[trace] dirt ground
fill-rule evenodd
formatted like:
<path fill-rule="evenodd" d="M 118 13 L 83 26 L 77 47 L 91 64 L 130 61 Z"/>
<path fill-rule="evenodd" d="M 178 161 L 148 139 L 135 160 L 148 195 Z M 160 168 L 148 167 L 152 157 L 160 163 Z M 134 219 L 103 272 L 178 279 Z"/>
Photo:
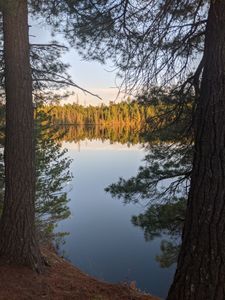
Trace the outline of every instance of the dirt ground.
<path fill-rule="evenodd" d="M 45 274 L 39 275 L 26 267 L 12 266 L 0 264 L 0 300 L 25 300 L 29 299 L 36 300 L 69 300 L 71 299 L 84 300 L 160 300 L 158 298 L 143 294 L 136 290 L 134 282 L 128 286 L 120 284 L 111 284 L 100 281 L 83 273 L 52 251 L 48 249 L 43 249 L 43 253 L 47 260 L 50 266 L 46 268 Z"/>

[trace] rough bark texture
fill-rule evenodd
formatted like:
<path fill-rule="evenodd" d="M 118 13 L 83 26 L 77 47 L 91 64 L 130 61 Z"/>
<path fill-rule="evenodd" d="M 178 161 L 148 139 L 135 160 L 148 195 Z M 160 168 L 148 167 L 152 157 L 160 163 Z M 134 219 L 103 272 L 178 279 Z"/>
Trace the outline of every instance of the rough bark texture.
<path fill-rule="evenodd" d="M 3 213 L 0 225 L 0 256 L 4 258 L 7 262 L 12 263 L 27 265 L 38 271 L 42 271 L 42 265 L 40 251 L 35 236 L 35 212 L 34 208 L 35 194 L 35 167 L 34 154 L 35 152 L 33 139 L 34 123 L 32 97 L 32 83 L 31 70 L 29 56 L 28 19 L 27 0 L 10 0 L 7 6 L 3 11 L 4 49 L 5 65 L 6 110 L 6 128 L 5 151 L 5 195 Z"/>
<path fill-rule="evenodd" d="M 206 32 L 205 51 L 205 62 L 202 81 L 200 99 L 198 104 L 196 125 L 195 148 L 194 160 L 186 219 L 184 228 L 182 246 L 178 261 L 177 271 L 167 299 L 172 300 L 225 300 L 225 0 L 217 0 L 211 1 Z"/>

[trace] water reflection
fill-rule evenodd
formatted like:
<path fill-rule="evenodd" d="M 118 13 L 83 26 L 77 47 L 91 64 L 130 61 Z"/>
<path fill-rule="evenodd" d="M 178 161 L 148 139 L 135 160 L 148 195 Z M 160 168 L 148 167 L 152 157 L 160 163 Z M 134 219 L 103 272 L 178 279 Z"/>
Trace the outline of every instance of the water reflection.
<path fill-rule="evenodd" d="M 109 127 L 105 126 L 76 126 L 68 125 L 66 126 L 60 126 L 56 127 L 57 129 L 57 134 L 56 139 L 62 140 L 66 142 L 77 142 L 87 140 L 91 141 L 94 140 L 99 140 L 103 141 L 108 140 L 112 143 L 116 143 L 117 142 L 122 144 L 126 144 L 127 146 L 132 145 L 138 144 L 146 142 L 145 136 L 141 127 L 137 126 L 135 129 L 129 126 L 113 126 Z"/>
<path fill-rule="evenodd" d="M 188 179 L 183 175 L 189 168 L 189 160 L 183 158 L 189 156 L 184 148 L 176 149 L 172 147 L 177 156 L 183 159 L 183 165 L 170 164 L 177 161 L 166 153 L 167 143 L 154 142 L 152 146 L 148 148 L 147 153 L 139 143 L 147 142 L 142 133 L 126 128 L 104 128 L 88 127 L 87 132 L 85 127 L 70 126 L 61 128 L 58 132 L 58 137 L 64 132 L 63 145 L 69 149 L 69 154 L 74 160 L 71 169 L 75 177 L 72 183 L 73 189 L 69 194 L 71 200 L 70 207 L 73 217 L 59 225 L 60 229 L 70 231 L 70 236 L 65 239 L 66 243 L 60 250 L 66 252 L 68 258 L 76 265 L 86 272 L 99 278 L 113 282 L 135 280 L 140 289 L 165 297 L 173 276 L 177 254 L 179 250 L 180 238 L 186 206 L 185 192 L 175 188 L 176 182 L 162 179 L 162 184 L 149 186 L 149 180 L 159 175 L 159 158 L 164 157 L 164 165 L 167 171 L 183 184 L 184 190 L 187 190 Z M 113 184 L 119 177 L 124 178 L 123 185 Z M 112 196 L 125 199 L 126 207 L 122 202 L 112 198 Z M 142 164 L 138 176 L 134 176 L 132 180 L 126 179 L 137 173 L 138 168 Z M 165 191 L 171 185 L 173 193 L 165 195 Z M 149 205 L 141 205 L 140 197 L 143 201 L 150 200 Z M 158 201 L 161 194 L 164 194 L 164 201 Z M 103 190 L 108 186 L 108 190 L 108 194 Z M 173 175 L 179 170 L 179 176 Z M 143 187 L 152 187 L 146 191 Z M 156 201 L 151 201 L 154 194 Z M 165 201 L 168 196 L 172 201 Z M 168 164 L 168 156 L 172 160 Z M 162 148 L 166 152 L 162 155 Z M 131 198 L 135 201 L 127 201 Z"/>
<path fill-rule="evenodd" d="M 156 262 L 157 260 L 162 268 L 169 267 L 176 262 L 180 247 L 182 230 L 186 208 L 186 201 L 189 187 L 191 167 L 192 145 L 181 143 L 172 143 L 171 141 L 163 142 L 159 141 L 158 143 L 153 143 L 149 142 L 147 148 L 147 153 L 144 160 L 145 164 L 141 166 L 136 174 L 128 179 L 121 178 L 115 183 L 110 184 L 105 190 L 111 193 L 112 197 L 116 197 L 122 199 L 125 204 L 132 203 L 142 203 L 145 208 L 145 212 L 132 217 L 132 223 L 143 230 L 146 241 L 152 241 L 154 238 L 166 235 L 167 238 L 161 238 L 161 251 L 156 257 Z"/>
<path fill-rule="evenodd" d="M 36 224 L 37 230 L 39 234 L 39 238 L 42 243 L 48 242 L 51 240 L 57 241 L 64 237 L 68 232 L 59 232 L 55 230 L 59 221 L 66 219 L 70 216 L 70 211 L 68 206 L 69 198 L 66 188 L 67 184 L 71 181 L 72 177 L 70 170 L 70 165 L 72 161 L 66 154 L 67 150 L 62 148 L 60 142 L 55 139 L 56 129 L 51 127 L 50 125 L 48 116 L 40 111 L 36 121 L 36 200 L 35 204 Z"/>
<path fill-rule="evenodd" d="M 67 150 L 61 148 L 61 143 L 54 138 L 58 133 L 55 128 L 51 128 L 49 118 L 44 112 L 40 111 L 36 119 L 35 129 L 36 145 L 36 185 L 35 208 L 35 219 L 38 236 L 40 243 L 48 243 L 52 240 L 60 239 L 68 233 L 64 232 L 59 232 L 55 231 L 58 222 L 69 217 L 70 215 L 70 211 L 68 206 L 69 198 L 67 193 L 65 187 L 71 180 L 72 176 L 70 169 L 71 159 L 66 154 Z M 3 156 L 4 146 L 4 111 L 0 110 L 3 115 L 0 124 L 0 204 L 0 215 L 2 210 L 4 198 L 4 160 Z"/>
<path fill-rule="evenodd" d="M 155 257 L 158 262 L 159 262 L 161 267 L 165 268 L 169 267 L 173 264 L 176 263 L 180 247 L 182 228 L 183 225 L 186 207 L 186 199 L 181 198 L 173 203 L 160 204 L 150 205 L 144 213 L 132 217 L 132 222 L 135 226 L 139 226 L 144 232 L 144 236 L 146 241 L 150 241 L 157 237 L 167 236 L 167 241 L 163 238 L 161 242 L 161 253 Z"/>
<path fill-rule="evenodd" d="M 176 147 L 171 147 L 171 140 L 162 143 L 157 135 L 156 141 L 139 128 L 135 130 L 129 126 L 125 127 L 84 126 L 59 126 L 57 129 L 57 137 L 65 142 L 76 143 L 78 151 L 81 151 L 81 141 L 85 141 L 82 147 L 93 147 L 98 150 L 103 149 L 102 144 L 99 148 L 99 139 L 103 143 L 109 141 L 109 144 L 117 144 L 117 150 L 119 144 L 130 146 L 145 143 L 145 147 L 148 151 L 144 159 L 146 165 L 140 167 L 137 176 L 126 180 L 121 178 L 118 183 L 109 185 L 105 190 L 115 197 L 123 198 L 125 203 L 133 202 L 135 203 L 140 202 L 140 199 L 150 199 L 144 212 L 131 218 L 132 224 L 140 228 L 144 231 L 144 237 L 146 241 L 151 241 L 157 237 L 167 236 L 167 240 L 162 239 L 161 244 L 161 253 L 155 257 L 163 268 L 169 267 L 176 262 L 180 247 L 182 228 L 184 220 L 186 207 L 186 201 L 189 177 L 185 175 L 190 173 L 190 158 L 192 149 L 184 144 L 177 144 Z M 170 178 L 175 178 L 175 180 L 169 182 Z M 163 184 L 159 185 L 163 180 Z"/>

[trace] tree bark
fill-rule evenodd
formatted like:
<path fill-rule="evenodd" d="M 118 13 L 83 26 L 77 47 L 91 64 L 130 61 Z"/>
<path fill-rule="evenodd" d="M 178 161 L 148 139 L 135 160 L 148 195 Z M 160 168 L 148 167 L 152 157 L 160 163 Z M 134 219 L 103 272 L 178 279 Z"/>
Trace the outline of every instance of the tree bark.
<path fill-rule="evenodd" d="M 26 0 L 9 0 L 3 10 L 4 51 L 5 67 L 6 112 L 5 153 L 4 152 L 5 165 L 5 195 L 3 211 L 0 226 L 0 256 L 10 263 L 26 265 L 38 271 L 42 271 L 42 263 L 41 256 L 35 233 L 35 154 L 33 131 L 34 133 L 34 118 L 32 98 L 32 80 L 30 62 L 28 27 L 28 9 Z"/>
<path fill-rule="evenodd" d="M 181 251 L 179 256 L 176 274 L 167 298 L 169 300 L 225 300 L 225 0 L 213 0 L 210 4 L 206 34 L 204 57 L 205 62 L 202 80 L 199 102 L 197 106 L 196 119 L 195 148 L 193 167 L 186 217 L 183 234 Z"/>

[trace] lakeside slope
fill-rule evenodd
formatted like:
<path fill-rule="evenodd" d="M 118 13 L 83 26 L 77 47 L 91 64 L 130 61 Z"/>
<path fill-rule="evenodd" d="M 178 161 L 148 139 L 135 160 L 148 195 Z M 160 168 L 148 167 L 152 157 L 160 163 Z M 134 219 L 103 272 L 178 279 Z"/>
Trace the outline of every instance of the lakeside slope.
<path fill-rule="evenodd" d="M 13 266 L 2 264 L 0 264 L 0 300 L 27 300 L 29 299 L 36 300 L 44 299 L 49 300 L 101 300 L 158 300 L 160 299 L 149 295 L 142 294 L 133 287 L 120 284 L 112 284 L 100 281 L 82 272 L 78 269 L 52 251 L 43 248 L 43 253 L 47 260 L 50 266 L 46 268 L 46 273 L 39 275 L 25 267 Z"/>

